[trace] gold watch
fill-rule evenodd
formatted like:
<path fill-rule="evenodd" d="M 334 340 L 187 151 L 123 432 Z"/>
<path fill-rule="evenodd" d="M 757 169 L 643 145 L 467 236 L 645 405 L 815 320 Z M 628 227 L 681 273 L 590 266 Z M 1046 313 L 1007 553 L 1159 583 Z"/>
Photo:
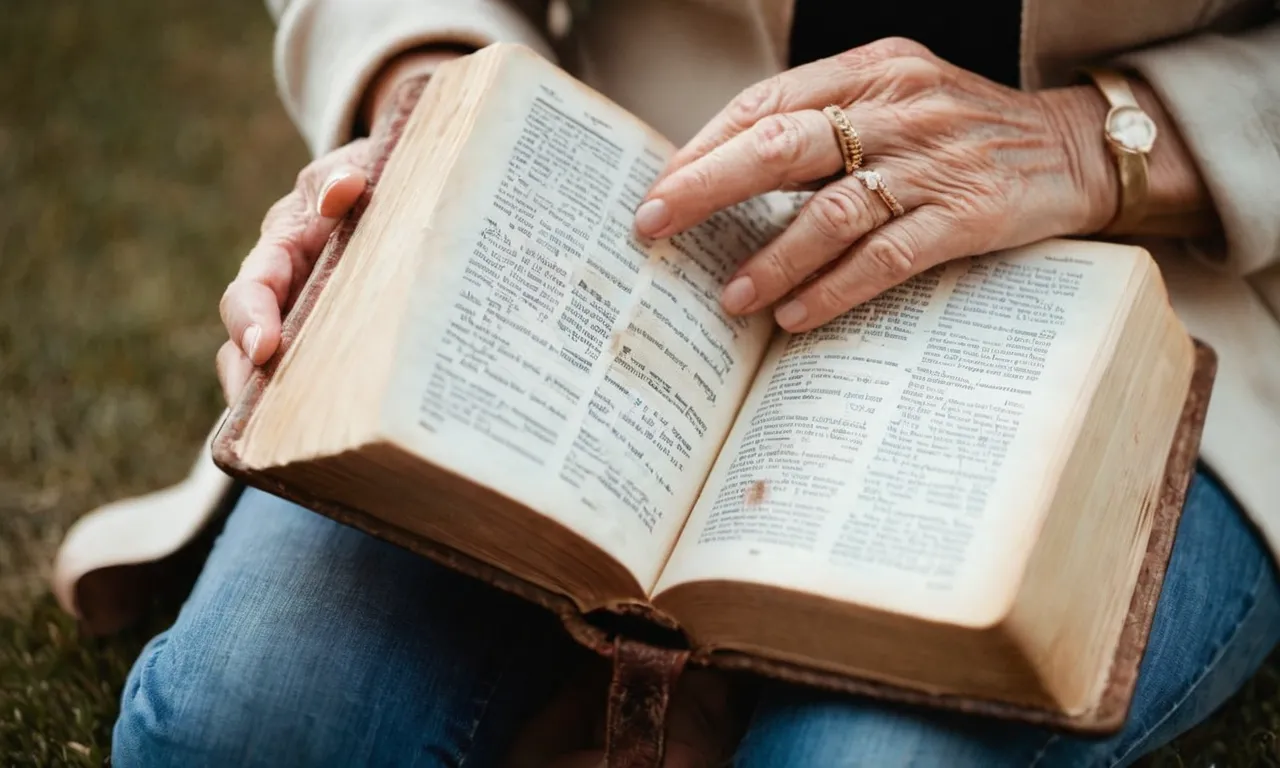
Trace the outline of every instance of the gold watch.
<path fill-rule="evenodd" d="M 1101 233 L 1131 233 L 1147 214 L 1149 198 L 1149 165 L 1148 158 L 1157 137 L 1156 123 L 1140 106 L 1126 77 L 1117 71 L 1106 69 L 1086 69 L 1085 73 L 1090 77 L 1111 106 L 1104 121 L 1104 138 L 1117 164 L 1120 186 L 1120 199 L 1116 216 Z"/>

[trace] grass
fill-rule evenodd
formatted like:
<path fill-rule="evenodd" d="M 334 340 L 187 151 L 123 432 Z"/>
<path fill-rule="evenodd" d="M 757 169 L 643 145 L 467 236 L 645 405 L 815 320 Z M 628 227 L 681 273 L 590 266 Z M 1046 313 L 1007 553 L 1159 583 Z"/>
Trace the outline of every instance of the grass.
<path fill-rule="evenodd" d="M 307 154 L 279 106 L 270 75 L 271 23 L 259 0 L 155 2 L 151 0 L 8 2 L 0 26 L 0 337 L 0 765 L 101 765 L 106 754 L 119 690 L 129 666 L 149 634 L 163 627 L 174 608 L 162 607 L 146 627 L 106 640 L 83 639 L 46 593 L 48 565 L 64 530 L 78 515 L 102 502 L 169 484 L 183 475 L 221 406 L 210 362 L 224 335 L 216 311 L 218 297 L 255 237 L 262 213 L 290 187 Z"/>
<path fill-rule="evenodd" d="M 301 143 L 279 107 L 270 76 L 271 25 L 260 0 L 210 2 L 137 0 L 8 3 L 0 27 L 0 382 L 0 766 L 101 765 L 110 749 L 110 731 L 124 674 L 147 638 L 171 620 L 174 605 L 158 605 L 144 626 L 108 639 L 83 638 L 47 593 L 48 564 L 61 535 L 77 516 L 101 502 L 167 485 L 181 477 L 221 406 L 211 363 L 223 335 L 216 300 L 255 236 L 261 216 L 306 160 Z M 1150 766 L 1276 766 L 1276 734 L 1280 732 L 1280 660 L 1274 660 L 1217 717 L 1149 760 Z"/>

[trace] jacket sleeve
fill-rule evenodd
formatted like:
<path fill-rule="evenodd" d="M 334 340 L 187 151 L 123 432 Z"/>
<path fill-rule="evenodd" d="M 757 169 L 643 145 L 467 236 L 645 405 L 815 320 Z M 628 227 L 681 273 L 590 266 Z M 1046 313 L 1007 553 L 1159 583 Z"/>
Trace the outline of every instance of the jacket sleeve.
<path fill-rule="evenodd" d="M 356 112 L 368 83 L 387 60 L 408 49 L 434 43 L 480 47 L 499 41 L 521 42 L 554 60 L 554 53 L 534 19 L 545 20 L 546 0 L 523 1 L 519 8 L 513 0 L 267 0 L 267 7 L 278 24 L 274 44 L 274 72 L 280 95 L 287 111 L 315 155 L 323 154 L 349 141 Z"/>
<path fill-rule="evenodd" d="M 1120 62 L 1138 71 L 1152 86 L 1183 136 L 1215 203 L 1225 234 L 1225 265 L 1236 274 L 1248 275 L 1280 262 L 1280 19 L 1272 18 L 1268 23 L 1237 35 L 1202 34 L 1124 55 Z"/>

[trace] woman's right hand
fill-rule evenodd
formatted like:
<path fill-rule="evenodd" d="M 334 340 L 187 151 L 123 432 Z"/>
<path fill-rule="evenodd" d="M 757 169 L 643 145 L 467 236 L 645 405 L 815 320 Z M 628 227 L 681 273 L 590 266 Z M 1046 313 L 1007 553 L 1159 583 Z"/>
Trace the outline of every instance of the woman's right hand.
<path fill-rule="evenodd" d="M 282 317 L 296 299 L 332 231 L 362 193 L 367 183 L 366 169 L 370 145 L 369 139 L 359 139 L 312 162 L 298 174 L 294 189 L 270 208 L 262 224 L 260 238 L 243 262 L 235 279 L 229 284 L 220 301 L 220 314 L 229 336 L 216 355 L 216 367 L 226 402 L 234 403 L 254 367 L 268 361 L 280 345 Z"/>
<path fill-rule="evenodd" d="M 219 310 L 229 337 L 216 354 L 216 367 L 226 402 L 234 403 L 254 367 L 268 361 L 280 345 L 282 318 L 295 301 L 331 233 L 366 188 L 372 143 L 367 139 L 358 139 L 312 162 L 298 174 L 294 189 L 270 208 L 262 224 L 261 235 L 222 297 Z M 360 121 L 377 133 L 381 122 L 391 117 L 401 88 L 428 75 L 435 67 L 466 52 L 455 48 L 426 48 L 407 52 L 389 60 L 372 82 L 359 109 Z"/>

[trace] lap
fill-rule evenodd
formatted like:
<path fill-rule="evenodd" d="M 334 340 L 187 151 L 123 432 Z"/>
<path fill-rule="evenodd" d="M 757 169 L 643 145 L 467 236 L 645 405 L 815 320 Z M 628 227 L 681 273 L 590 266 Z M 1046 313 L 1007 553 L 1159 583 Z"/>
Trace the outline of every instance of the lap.
<path fill-rule="evenodd" d="M 115 734 L 115 764 L 122 765 L 440 764 L 468 755 L 467 764 L 490 765 L 576 656 L 554 619 L 541 610 L 274 497 L 249 490 L 232 514 L 175 626 L 150 642 L 129 677 Z M 1268 553 L 1223 490 L 1201 475 L 1190 491 L 1127 728 L 1115 737 L 1097 741 L 1059 736 L 1036 728 L 836 697 L 784 686 L 768 686 L 736 757 L 743 766 L 832 765 L 1124 765 L 1205 717 L 1250 675 L 1280 636 L 1280 592 Z"/>
<path fill-rule="evenodd" d="M 174 626 L 151 641 L 129 676 L 115 733 L 115 765 L 453 764 L 466 754 L 468 764 L 489 765 L 546 691 L 570 650 L 554 619 L 537 608 L 270 495 L 247 490 L 225 527 Z"/>
<path fill-rule="evenodd" d="M 1280 637 L 1280 591 L 1271 557 L 1228 494 L 1210 476 L 1198 474 L 1190 489 L 1142 667 L 1129 720 L 1121 734 L 1102 740 L 1061 736 L 1034 727 L 824 695 L 780 685 L 768 687 L 736 756 L 741 766 L 936 766 L 1124 766 L 1202 720 L 1231 695 L 1259 666 Z"/>

